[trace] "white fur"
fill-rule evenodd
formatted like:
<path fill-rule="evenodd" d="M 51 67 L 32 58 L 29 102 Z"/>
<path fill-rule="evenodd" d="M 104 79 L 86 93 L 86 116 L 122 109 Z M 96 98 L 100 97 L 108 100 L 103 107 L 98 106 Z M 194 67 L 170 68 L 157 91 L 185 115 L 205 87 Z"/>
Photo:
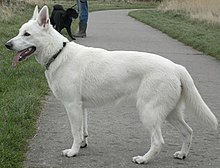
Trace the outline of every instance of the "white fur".
<path fill-rule="evenodd" d="M 33 45 L 37 47 L 36 54 L 36 59 L 40 64 L 45 65 L 51 57 L 61 49 L 64 42 L 68 42 L 66 46 L 56 59 L 45 72 L 49 85 L 54 94 L 65 106 L 70 121 L 72 134 L 74 140 L 71 148 L 63 151 L 63 155 L 70 157 L 75 155 L 79 152 L 80 146 L 86 147 L 87 141 L 88 136 L 86 119 L 87 118 L 86 109 L 90 107 L 98 107 L 110 104 L 114 105 L 129 97 L 133 97 L 140 115 L 141 120 L 151 135 L 151 146 L 149 151 L 143 156 L 134 157 L 133 161 L 137 163 L 147 163 L 159 153 L 164 142 L 161 132 L 162 123 L 166 119 L 178 129 L 182 133 L 183 139 L 183 144 L 181 150 L 175 153 L 174 157 L 182 159 L 187 156 L 191 144 L 192 134 L 192 129 L 188 126 L 184 120 L 183 115 L 186 106 L 188 110 L 196 114 L 205 121 L 213 128 L 217 129 L 217 120 L 214 115 L 202 99 L 195 86 L 191 77 L 185 68 L 170 61 L 170 60 L 154 54 L 132 51 L 109 51 L 98 48 L 86 47 L 69 41 L 56 31 L 49 23 L 48 9 L 45 5 L 37 15 L 38 8 L 36 8 L 32 19 L 21 27 L 19 34 L 9 42 L 13 43 L 13 49 L 18 51 Z M 26 30 L 32 35 L 26 38 L 23 35 Z"/>

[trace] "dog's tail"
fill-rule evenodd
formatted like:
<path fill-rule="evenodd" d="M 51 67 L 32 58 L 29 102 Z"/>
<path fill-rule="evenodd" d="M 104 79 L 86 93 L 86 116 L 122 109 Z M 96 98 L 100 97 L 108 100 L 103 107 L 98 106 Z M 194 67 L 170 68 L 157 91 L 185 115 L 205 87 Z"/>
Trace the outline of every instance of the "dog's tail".
<path fill-rule="evenodd" d="M 202 123 L 207 123 L 211 128 L 216 129 L 217 129 L 218 122 L 215 116 L 211 111 L 202 98 L 197 89 L 193 81 L 193 80 L 187 70 L 182 66 L 178 65 L 178 70 L 180 73 L 180 78 L 182 86 L 182 96 L 184 96 L 184 98 L 186 105 L 186 110 L 192 111 L 201 119 Z"/>

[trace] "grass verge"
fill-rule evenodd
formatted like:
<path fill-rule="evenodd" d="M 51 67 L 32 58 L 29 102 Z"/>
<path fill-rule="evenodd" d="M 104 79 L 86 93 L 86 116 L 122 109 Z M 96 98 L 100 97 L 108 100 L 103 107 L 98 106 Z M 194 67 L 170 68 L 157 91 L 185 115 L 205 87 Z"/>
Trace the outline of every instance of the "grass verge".
<path fill-rule="evenodd" d="M 219 59 L 220 59 L 220 46 L 219 48 L 220 40 L 220 30 L 219 32 L 220 27 L 219 25 L 209 24 L 206 22 L 202 22 L 197 20 L 193 20 L 188 17 L 188 16 L 181 13 L 173 12 L 162 12 L 155 10 L 140 10 L 138 11 L 133 11 L 129 13 L 129 15 L 140 21 L 153 27 L 184 43 L 204 53 L 215 57 Z"/>
<path fill-rule="evenodd" d="M 0 47 L 0 104 L 1 111 L 0 109 L 0 168 L 8 167 L 7 168 L 14 167 L 12 168 L 22 167 L 22 163 L 24 159 L 24 154 L 27 149 L 27 140 L 34 134 L 35 130 L 35 124 L 41 108 L 41 102 L 48 90 L 47 84 L 44 78 L 43 73 L 44 71 L 42 67 L 37 64 L 33 57 L 28 60 L 28 61 L 20 63 L 17 68 L 12 68 L 11 65 L 12 59 L 15 54 L 14 52 L 9 52 L 4 46 L 4 44 L 7 40 L 16 35 L 21 24 L 25 22 L 32 16 L 33 8 L 28 8 L 24 11 L 17 11 L 16 18 L 8 22 L 0 23 L 1 44 Z"/>
<path fill-rule="evenodd" d="M 159 5 L 159 9 L 163 11 L 183 11 L 189 15 L 192 19 L 197 19 L 203 21 L 203 20 L 207 22 L 215 24 L 215 23 L 219 24 L 220 22 L 220 9 L 219 0 L 195 0 L 191 1 L 187 0 L 165 0 Z"/>
<path fill-rule="evenodd" d="M 20 63 L 16 68 L 12 68 L 11 65 L 12 59 L 15 53 L 7 50 L 4 46 L 5 42 L 16 35 L 21 25 L 30 19 L 34 10 L 34 6 L 27 5 L 21 10 L 14 10 L 14 18 L 7 17 L 7 19 L 0 23 L 0 32 L 1 36 L 0 43 L 0 93 L 0 109 L 1 107 L 0 116 L 0 168 L 18 168 L 23 166 L 23 162 L 25 158 L 25 154 L 27 150 L 28 141 L 35 134 L 36 128 L 36 122 L 42 107 L 42 101 L 49 90 L 44 74 L 44 68 L 38 65 L 33 56 L 27 60 Z M 134 8 L 153 7 L 153 3 L 134 3 L 130 4 L 117 2 L 111 3 L 100 1 L 89 1 L 90 11 L 109 9 Z M 73 2 L 71 1 L 63 1 L 60 3 L 66 7 L 72 6 Z M 54 3 L 58 3 L 61 1 L 57 1 Z"/>
<path fill-rule="evenodd" d="M 149 2 L 137 2 L 139 1 L 129 2 L 131 3 L 127 2 L 107 1 L 106 2 L 98 0 L 93 0 L 89 1 L 89 8 L 90 12 L 93 11 L 104 10 L 121 9 L 144 9 L 155 8 L 158 4 L 152 1 L 152 2 L 149 0 Z"/>

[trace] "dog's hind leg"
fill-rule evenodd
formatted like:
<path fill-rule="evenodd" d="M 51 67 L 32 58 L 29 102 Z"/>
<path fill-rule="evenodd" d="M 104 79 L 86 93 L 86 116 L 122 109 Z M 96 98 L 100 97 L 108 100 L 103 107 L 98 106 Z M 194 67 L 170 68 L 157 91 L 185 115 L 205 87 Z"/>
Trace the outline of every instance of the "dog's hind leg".
<path fill-rule="evenodd" d="M 144 108 L 146 109 L 142 112 L 141 113 L 140 117 L 144 125 L 148 130 L 151 136 L 151 145 L 150 150 L 145 154 L 146 155 L 133 157 L 133 162 L 140 164 L 147 163 L 160 153 L 162 146 L 164 143 L 164 142 L 161 131 L 161 124 L 162 124 L 159 118 L 159 116 L 157 116 L 158 111 L 151 108 Z"/>
<path fill-rule="evenodd" d="M 83 115 L 82 130 L 83 140 L 81 144 L 81 148 L 83 148 L 87 147 L 88 143 L 87 137 L 88 139 L 88 133 L 87 118 L 87 109 L 84 109 L 83 111 Z"/>
<path fill-rule="evenodd" d="M 61 33 L 61 29 L 62 30 L 59 25 L 56 25 L 55 29 L 60 33 Z"/>
<path fill-rule="evenodd" d="M 71 148 L 62 151 L 62 155 L 65 156 L 69 157 L 76 156 L 78 153 L 81 146 L 82 142 L 84 138 L 83 139 L 82 131 L 83 115 L 82 102 L 78 101 L 80 102 L 76 102 L 64 104 L 65 108 L 66 108 L 70 124 L 71 128 L 71 130 L 73 138 L 73 143 Z"/>
<path fill-rule="evenodd" d="M 158 74 L 154 74 L 146 79 L 149 79 L 143 81 L 138 91 L 137 96 L 137 108 L 140 114 L 140 118 L 144 125 L 148 130 L 151 136 L 151 146 L 149 151 L 145 155 L 133 157 L 133 162 L 140 164 L 147 163 L 160 153 L 162 146 L 164 142 L 161 131 L 161 127 L 167 116 L 176 106 L 179 100 L 181 92 L 181 88 L 179 80 L 174 76 L 168 75 L 170 76 L 162 76 L 158 77 Z"/>
<path fill-rule="evenodd" d="M 185 122 L 183 114 L 185 107 L 184 102 L 182 101 L 180 101 L 177 106 L 175 110 L 173 111 L 167 116 L 167 120 L 182 134 L 183 142 L 181 149 L 181 151 L 178 151 L 174 153 L 174 158 L 181 159 L 185 159 L 189 152 L 192 140 L 192 136 L 193 132 L 189 125 Z"/>

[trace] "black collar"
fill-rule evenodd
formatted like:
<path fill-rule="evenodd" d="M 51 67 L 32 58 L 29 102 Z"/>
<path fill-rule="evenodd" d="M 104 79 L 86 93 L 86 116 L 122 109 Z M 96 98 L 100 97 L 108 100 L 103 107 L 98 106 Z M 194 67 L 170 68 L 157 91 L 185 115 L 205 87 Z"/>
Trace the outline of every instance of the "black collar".
<path fill-rule="evenodd" d="M 50 58 L 48 62 L 45 66 L 46 66 L 46 70 L 48 70 L 51 63 L 54 61 L 64 48 L 66 46 L 67 42 L 63 42 L 63 47 L 55 54 Z"/>

